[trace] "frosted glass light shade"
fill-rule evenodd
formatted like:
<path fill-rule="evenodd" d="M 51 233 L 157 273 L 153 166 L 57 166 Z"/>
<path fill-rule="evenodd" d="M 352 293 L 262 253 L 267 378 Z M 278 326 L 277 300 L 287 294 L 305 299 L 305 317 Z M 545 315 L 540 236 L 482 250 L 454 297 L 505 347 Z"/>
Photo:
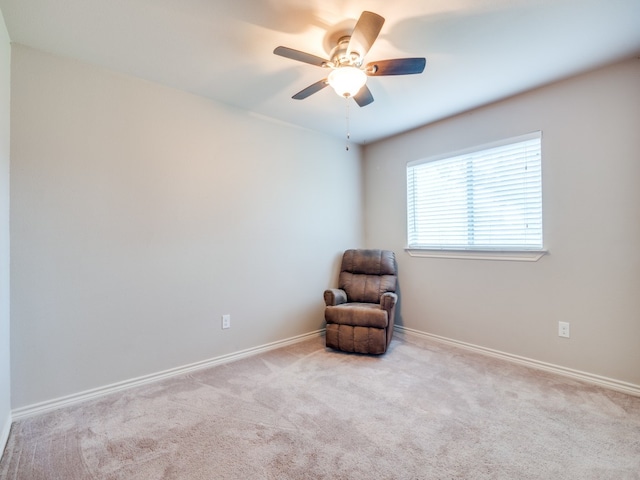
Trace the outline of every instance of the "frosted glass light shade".
<path fill-rule="evenodd" d="M 338 95 L 345 97 L 351 97 L 358 93 L 358 92 L 366 82 L 367 78 L 366 74 L 361 70 L 355 67 L 347 66 L 336 68 L 331 72 L 328 78 L 328 82 Z"/>

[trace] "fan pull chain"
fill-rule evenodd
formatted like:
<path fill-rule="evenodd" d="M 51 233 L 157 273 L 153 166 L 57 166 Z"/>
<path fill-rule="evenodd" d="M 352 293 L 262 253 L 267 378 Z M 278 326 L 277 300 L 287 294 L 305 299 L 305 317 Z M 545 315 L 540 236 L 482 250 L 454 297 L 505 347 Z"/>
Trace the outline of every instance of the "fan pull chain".
<path fill-rule="evenodd" d="M 350 136 L 350 132 L 349 111 L 349 97 L 345 96 L 346 114 L 346 151 L 349 151 Z"/>

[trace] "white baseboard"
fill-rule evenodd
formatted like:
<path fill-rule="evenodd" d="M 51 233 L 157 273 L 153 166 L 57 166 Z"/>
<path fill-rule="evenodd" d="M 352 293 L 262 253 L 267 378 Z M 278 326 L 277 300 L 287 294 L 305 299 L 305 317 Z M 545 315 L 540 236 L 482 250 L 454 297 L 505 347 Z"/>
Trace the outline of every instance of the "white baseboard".
<path fill-rule="evenodd" d="M 11 413 L 10 412 L 8 416 L 5 420 L 4 424 L 0 433 L 0 457 L 1 459 L 8 440 L 13 420 Z"/>
<path fill-rule="evenodd" d="M 117 392 L 159 381 L 172 377 L 234 361 L 261 353 L 297 343 L 307 339 L 324 335 L 325 329 L 315 331 L 244 350 L 179 367 L 127 380 L 109 385 L 30 405 L 12 410 L 12 420 L 14 421 L 48 412 L 64 407 L 100 397 Z"/>
<path fill-rule="evenodd" d="M 12 422 L 18 420 L 107 395 L 113 393 L 159 381 L 172 377 L 234 361 L 303 341 L 307 339 L 324 335 L 325 329 L 316 331 L 244 350 L 179 367 L 89 390 L 15 409 L 11 413 L 0 433 L 0 452 L 3 451 L 9 436 Z M 553 373 L 635 396 L 640 396 L 640 385 L 633 384 L 515 355 L 475 345 L 396 325 L 394 330 L 401 335 L 411 335 L 424 338 L 533 368 Z"/>
<path fill-rule="evenodd" d="M 635 396 L 640 396 L 640 386 L 630 383 L 560 366 L 487 348 L 451 339 L 397 325 L 396 324 L 395 329 L 397 333 L 416 336 L 432 340 L 449 345 L 461 348 L 485 355 L 515 363 L 540 370 L 546 371 L 606 388 Z"/>

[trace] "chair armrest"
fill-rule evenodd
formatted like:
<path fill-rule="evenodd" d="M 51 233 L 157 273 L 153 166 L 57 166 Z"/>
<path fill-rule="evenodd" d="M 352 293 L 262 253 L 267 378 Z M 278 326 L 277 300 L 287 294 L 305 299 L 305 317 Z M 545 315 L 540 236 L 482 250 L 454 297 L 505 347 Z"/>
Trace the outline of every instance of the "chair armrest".
<path fill-rule="evenodd" d="M 324 299 L 326 306 L 333 306 L 345 303 L 347 302 L 347 296 L 345 291 L 341 289 L 327 289 L 324 293 Z"/>
<path fill-rule="evenodd" d="M 391 311 L 395 307 L 398 298 L 397 294 L 390 292 L 385 292 L 381 297 L 380 304 L 383 309 L 387 311 Z"/>

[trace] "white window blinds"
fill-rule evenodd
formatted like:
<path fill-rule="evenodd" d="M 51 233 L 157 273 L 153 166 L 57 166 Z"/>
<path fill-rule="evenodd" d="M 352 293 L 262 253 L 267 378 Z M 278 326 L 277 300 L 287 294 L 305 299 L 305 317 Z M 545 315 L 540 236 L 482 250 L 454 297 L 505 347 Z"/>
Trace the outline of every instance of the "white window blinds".
<path fill-rule="evenodd" d="M 483 149 L 469 152 L 442 159 L 413 162 L 407 165 L 408 223 L 408 248 L 416 249 L 509 250 L 538 250 L 543 248 L 542 233 L 541 148 L 541 131 L 528 135 L 507 140 Z"/>

